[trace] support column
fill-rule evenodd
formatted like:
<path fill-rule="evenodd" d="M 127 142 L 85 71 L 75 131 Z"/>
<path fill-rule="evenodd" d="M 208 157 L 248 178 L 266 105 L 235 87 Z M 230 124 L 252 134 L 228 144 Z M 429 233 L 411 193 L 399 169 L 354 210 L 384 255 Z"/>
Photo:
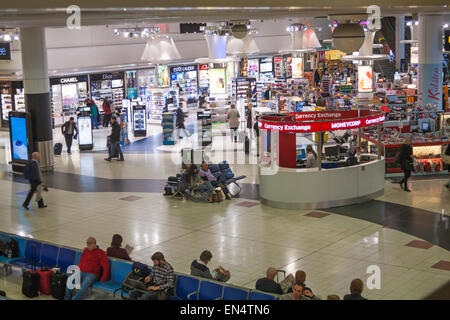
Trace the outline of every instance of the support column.
<path fill-rule="evenodd" d="M 395 66 L 397 71 L 401 71 L 401 64 L 403 60 L 404 62 L 405 56 L 405 45 L 400 42 L 405 39 L 405 17 L 403 16 L 398 16 L 396 17 L 395 26 L 396 51 L 395 54 Z"/>
<path fill-rule="evenodd" d="M 26 110 L 31 113 L 32 123 L 32 131 L 33 139 L 35 143 L 34 150 L 40 153 L 40 164 L 43 171 L 52 171 L 54 165 L 51 114 L 47 57 L 47 52 L 45 34 L 45 28 L 41 27 L 34 27 L 32 28 L 21 28 L 20 33 L 21 45 L 22 65 Z"/>
<path fill-rule="evenodd" d="M 443 20 L 442 15 L 419 15 L 419 79 L 418 77 L 419 95 L 418 102 L 421 104 L 426 104 L 430 103 L 438 105 L 438 109 L 442 109 L 442 28 Z"/>

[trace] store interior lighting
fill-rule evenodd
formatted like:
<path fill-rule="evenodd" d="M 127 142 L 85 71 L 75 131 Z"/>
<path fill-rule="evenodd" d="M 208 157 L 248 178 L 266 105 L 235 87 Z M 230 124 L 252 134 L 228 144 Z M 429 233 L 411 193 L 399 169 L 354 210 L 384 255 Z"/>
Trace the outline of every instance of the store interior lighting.
<path fill-rule="evenodd" d="M 182 58 L 172 38 L 168 35 L 151 35 L 148 39 L 142 55 L 140 60 L 147 61 L 153 63 L 166 62 L 172 60 L 177 60 Z"/>
<path fill-rule="evenodd" d="M 114 34 L 118 36 L 122 35 L 123 37 L 128 38 L 148 38 L 152 35 L 158 34 L 160 32 L 160 28 L 158 27 L 136 27 L 132 28 L 115 28 L 114 30 Z"/>
<path fill-rule="evenodd" d="M 0 31 L 0 40 L 2 41 L 9 42 L 16 41 L 20 40 L 19 33 L 17 30 L 13 29 L 7 30 L 8 29 L 4 29 Z"/>

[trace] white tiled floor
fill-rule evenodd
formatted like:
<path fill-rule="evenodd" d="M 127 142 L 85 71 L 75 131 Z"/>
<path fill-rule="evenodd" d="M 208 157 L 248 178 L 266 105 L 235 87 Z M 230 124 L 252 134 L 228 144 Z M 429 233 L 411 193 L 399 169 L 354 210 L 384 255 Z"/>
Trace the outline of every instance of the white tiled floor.
<path fill-rule="evenodd" d="M 232 275 L 230 283 L 253 287 L 257 278 L 262 276 L 269 265 L 294 273 L 298 268 L 307 272 L 306 282 L 316 294 L 324 298 L 329 294 L 346 295 L 351 279 L 358 277 L 364 280 L 368 278 L 367 266 L 378 265 L 381 270 L 381 290 L 365 290 L 364 295 L 371 299 L 420 299 L 450 279 L 450 271 L 431 269 L 432 265 L 441 260 L 450 261 L 450 252 L 437 246 L 427 249 L 404 247 L 407 243 L 418 238 L 365 221 L 336 214 L 331 214 L 321 219 L 303 216 L 310 211 L 293 211 L 269 208 L 260 204 L 250 208 L 236 206 L 244 199 L 235 199 L 218 204 L 187 202 L 164 197 L 159 193 L 96 192 L 81 193 L 52 189 L 44 195 L 48 208 L 39 210 L 34 207 L 28 212 L 20 208 L 25 196 L 16 193 L 28 190 L 28 185 L 12 182 L 6 176 L 0 183 L 0 230 L 29 236 L 67 246 L 82 248 L 88 236 L 95 236 L 101 248 L 106 249 L 114 233 L 121 233 L 125 243 L 129 243 L 135 247 L 132 257 L 137 260 L 148 263 L 153 252 L 162 250 L 176 271 L 188 273 L 190 264 L 205 248 L 213 252 L 212 267 L 221 265 L 230 270 Z M 71 157 L 65 154 L 57 158 L 56 171 L 114 179 L 140 178 L 165 179 L 170 175 L 174 175 L 178 170 L 170 161 L 170 153 L 141 154 L 133 153 L 127 154 L 125 163 L 105 163 L 103 154 L 74 152 Z M 412 181 L 410 194 L 400 191 L 398 186 L 386 181 L 386 194 L 378 199 L 426 209 L 440 214 L 442 206 L 450 211 L 450 197 L 442 187 L 443 181 Z M 234 165 L 234 171 L 247 175 L 245 182 L 257 183 L 257 168 L 253 165 Z M 0 145 L 5 146 L 0 152 L 0 165 L 5 165 L 9 154 L 7 134 L 0 132 Z M 118 198 L 134 195 L 143 198 L 132 202 L 124 201 Z M 99 140 L 107 134 L 98 132 Z"/>

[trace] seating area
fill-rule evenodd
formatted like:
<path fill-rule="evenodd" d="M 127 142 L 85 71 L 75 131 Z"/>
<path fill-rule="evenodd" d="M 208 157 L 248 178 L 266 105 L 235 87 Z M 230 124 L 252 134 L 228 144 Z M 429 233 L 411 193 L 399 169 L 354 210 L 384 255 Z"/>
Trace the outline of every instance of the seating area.
<path fill-rule="evenodd" d="M 174 291 L 174 296 L 169 300 L 278 300 L 279 296 L 252 289 L 241 287 L 184 274 L 176 273 L 176 281 Z M 63 247 L 37 240 L 0 232 L 0 238 L 5 242 L 11 237 L 15 239 L 19 245 L 20 257 L 10 259 L 0 255 L 0 262 L 27 269 L 32 269 L 32 251 L 36 252 L 36 264 L 37 268 L 43 267 L 52 268 L 56 267 L 64 271 L 71 265 L 78 264 L 82 251 L 79 249 Z M 131 272 L 132 262 L 117 259 L 113 258 L 109 258 L 110 264 L 110 280 L 103 282 L 98 281 L 93 286 L 94 288 L 114 294 L 120 294 L 122 282 L 128 273 Z"/>
<path fill-rule="evenodd" d="M 224 161 L 218 164 L 207 164 L 211 172 L 216 178 L 223 174 L 225 175 L 226 179 L 223 184 L 227 186 L 233 184 L 238 190 L 231 196 L 235 197 L 239 197 L 242 189 L 237 182 L 247 177 L 245 175 L 235 176 L 235 175 L 230 166 L 226 161 Z M 173 190 L 176 190 L 182 178 L 182 174 L 177 174 L 177 177 L 169 177 L 168 180 L 167 185 L 173 188 Z"/>

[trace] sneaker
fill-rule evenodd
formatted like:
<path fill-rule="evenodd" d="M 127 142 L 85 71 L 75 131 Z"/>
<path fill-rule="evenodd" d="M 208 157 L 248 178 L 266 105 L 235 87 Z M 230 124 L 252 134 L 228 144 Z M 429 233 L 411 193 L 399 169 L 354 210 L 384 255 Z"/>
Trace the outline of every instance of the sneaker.
<path fill-rule="evenodd" d="M 119 159 L 116 161 L 124 161 L 124 159 Z"/>
<path fill-rule="evenodd" d="M 410 192 L 412 191 L 407 188 L 405 188 L 404 191 L 409 192 Z"/>
<path fill-rule="evenodd" d="M 226 194 L 226 198 L 227 200 L 231 200 L 231 198 L 229 194 Z"/>
<path fill-rule="evenodd" d="M 27 210 L 29 210 L 29 207 L 24 205 L 24 204 L 21 206 Z"/>
<path fill-rule="evenodd" d="M 111 159 L 109 158 L 105 158 L 104 160 L 111 162 Z"/>

